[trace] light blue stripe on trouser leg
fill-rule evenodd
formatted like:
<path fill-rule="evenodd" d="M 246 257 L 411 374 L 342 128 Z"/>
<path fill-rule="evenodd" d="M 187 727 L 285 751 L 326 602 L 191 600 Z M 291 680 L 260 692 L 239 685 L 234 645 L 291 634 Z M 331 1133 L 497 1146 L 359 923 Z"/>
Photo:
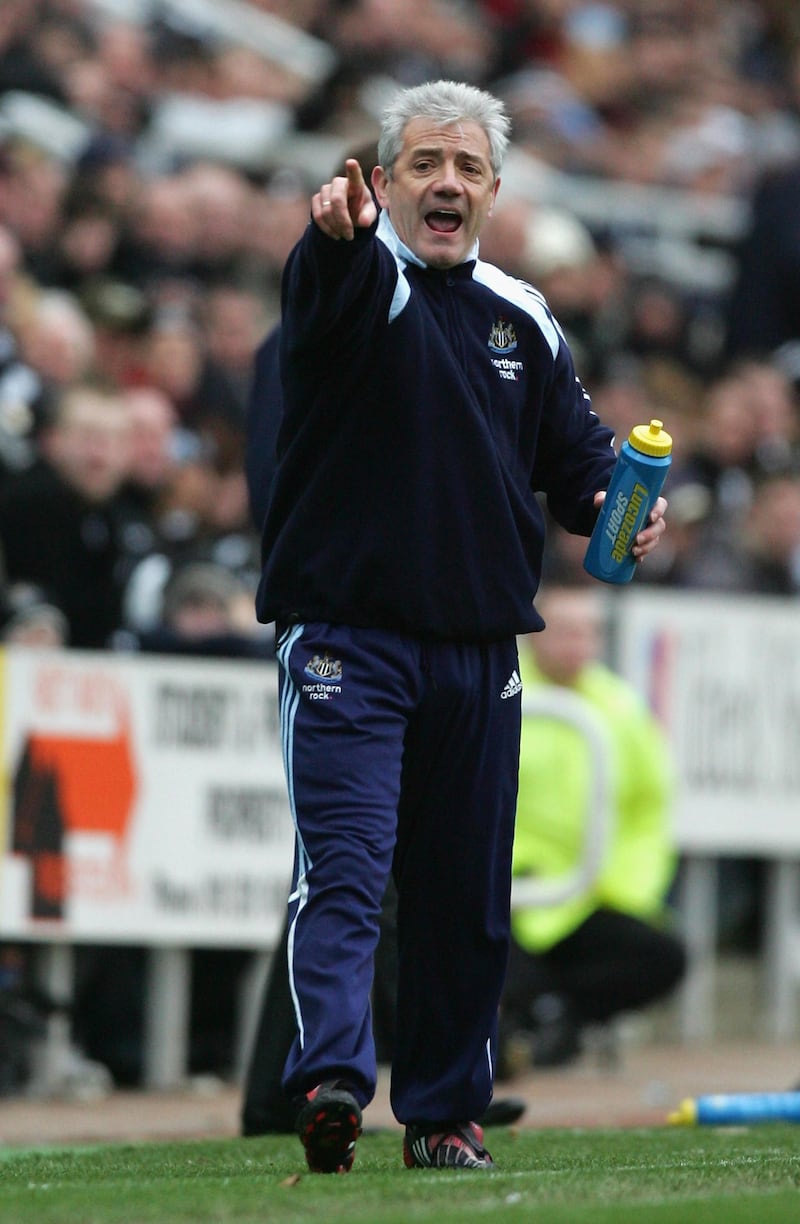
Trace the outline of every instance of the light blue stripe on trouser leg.
<path fill-rule="evenodd" d="M 301 1047 L 304 1043 L 304 1026 L 301 1007 L 296 988 L 293 967 L 295 929 L 298 917 L 308 900 L 307 873 L 310 865 L 298 824 L 296 812 L 292 763 L 293 757 L 294 727 L 300 696 L 292 679 L 288 663 L 292 648 L 302 636 L 303 625 L 295 625 L 278 646 L 277 657 L 283 671 L 279 706 L 282 747 L 289 803 L 296 837 L 297 877 L 296 886 L 289 898 L 290 904 L 297 900 L 297 908 L 288 932 L 287 951 L 289 983 L 298 1029 L 298 1034 Z"/>
<path fill-rule="evenodd" d="M 296 996 L 302 1010 L 303 1042 L 295 1041 L 286 1061 L 284 1089 L 292 1097 L 329 1078 L 348 1082 L 362 1107 L 373 1097 L 376 1079 L 376 1063 L 371 1021 L 371 992 L 375 949 L 379 940 L 381 908 L 394 848 L 407 714 L 414 704 L 419 683 L 416 647 L 393 633 L 315 622 L 304 626 L 303 635 L 283 657 L 300 699 L 294 715 L 291 767 L 296 823 L 302 836 L 295 871 L 301 885 L 305 866 L 307 893 L 296 892 L 289 918 L 295 922 L 291 952 Z M 315 670 L 327 658 L 334 671 Z"/>

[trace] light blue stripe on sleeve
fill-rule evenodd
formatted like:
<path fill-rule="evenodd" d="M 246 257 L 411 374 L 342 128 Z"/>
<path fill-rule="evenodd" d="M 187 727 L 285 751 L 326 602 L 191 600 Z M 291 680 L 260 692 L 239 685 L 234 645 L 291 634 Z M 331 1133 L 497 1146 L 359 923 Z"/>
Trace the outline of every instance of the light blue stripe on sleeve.
<path fill-rule="evenodd" d="M 539 327 L 554 358 L 558 352 L 563 335 L 558 325 L 551 314 L 541 294 L 531 286 L 505 273 L 494 265 L 478 260 L 475 266 L 473 279 L 527 313 Z"/>

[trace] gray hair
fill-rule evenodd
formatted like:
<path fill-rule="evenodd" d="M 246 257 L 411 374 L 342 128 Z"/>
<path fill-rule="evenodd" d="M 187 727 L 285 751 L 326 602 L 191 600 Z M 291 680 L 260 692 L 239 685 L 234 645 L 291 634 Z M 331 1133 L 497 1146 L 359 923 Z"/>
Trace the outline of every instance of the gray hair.
<path fill-rule="evenodd" d="M 402 148 L 404 131 L 408 123 L 415 118 L 427 118 L 442 126 L 448 126 L 463 121 L 472 121 L 481 126 L 487 135 L 490 149 L 490 161 L 495 178 L 499 174 L 509 142 L 511 124 L 502 102 L 489 93 L 465 83 L 442 80 L 400 90 L 385 109 L 378 144 L 378 161 L 389 176 Z"/>

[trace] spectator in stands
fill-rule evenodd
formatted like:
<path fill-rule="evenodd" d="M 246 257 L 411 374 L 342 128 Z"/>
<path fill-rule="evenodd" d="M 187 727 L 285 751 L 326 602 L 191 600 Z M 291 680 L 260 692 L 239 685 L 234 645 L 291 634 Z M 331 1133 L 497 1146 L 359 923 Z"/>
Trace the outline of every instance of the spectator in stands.
<path fill-rule="evenodd" d="M 390 74 L 395 80 L 416 83 L 442 76 L 473 80 L 480 77 L 485 70 L 491 47 L 488 31 L 472 7 L 446 2 L 433 5 L 423 0 L 355 0 L 352 4 L 333 6 L 326 23 L 326 34 L 349 62 L 369 65 L 372 70 Z"/>
<path fill-rule="evenodd" d="M 95 344 L 93 327 L 88 317 L 73 294 L 62 290 L 46 289 L 34 293 L 17 318 L 17 327 L 22 355 L 26 361 L 42 378 L 46 386 L 56 393 L 92 376 L 94 372 Z"/>
<path fill-rule="evenodd" d="M 639 278 L 631 287 L 628 310 L 630 314 L 626 337 L 626 348 L 641 360 L 656 359 L 686 362 L 689 352 L 688 333 L 688 303 L 678 287 L 662 277 Z"/>
<path fill-rule="evenodd" d="M 122 393 L 128 409 L 130 436 L 129 464 L 125 486 L 132 501 L 140 503 L 142 517 L 156 522 L 159 511 L 159 500 L 164 494 L 174 476 L 179 461 L 182 443 L 176 412 L 168 396 L 157 388 L 145 385 L 131 387 Z"/>
<path fill-rule="evenodd" d="M 524 693 L 536 693 L 549 685 L 561 687 L 585 701 L 607 736 L 610 769 L 609 832 L 598 875 L 583 892 L 552 906 L 516 909 L 512 916 L 512 947 L 501 1011 L 500 1073 L 511 1074 L 522 1047 L 525 1061 L 541 1067 L 564 1065 L 579 1056 L 584 1029 L 665 997 L 681 979 L 686 965 L 682 943 L 670 927 L 666 900 L 677 860 L 670 823 L 673 788 L 667 739 L 637 694 L 602 662 L 602 618 L 596 590 L 551 587 L 537 598 L 547 629 L 523 639 L 520 664 Z M 560 877 L 569 874 L 581 860 L 591 788 L 589 748 L 581 732 L 558 721 L 523 719 L 519 789 L 513 867 L 515 877 Z"/>
<path fill-rule="evenodd" d="M 52 265 L 47 276 L 51 284 L 79 294 L 94 281 L 112 274 L 122 238 L 122 219 L 117 209 L 98 194 L 79 187 L 73 187 L 67 193 L 63 203 L 61 223 L 52 255 Z"/>
<path fill-rule="evenodd" d="M 128 271 L 137 278 L 136 283 L 150 291 L 166 281 L 183 280 L 193 281 L 198 238 L 198 224 L 192 208 L 189 186 L 182 174 L 170 173 L 141 180 L 137 196 L 131 205 L 130 226 L 126 256 Z"/>
<path fill-rule="evenodd" d="M 4 592 L 0 601 L 0 639 L 4 645 L 32 647 L 38 649 L 63 647 L 69 645 L 69 626 L 66 616 L 44 589 L 29 583 L 20 582 L 11 584 Z"/>
<path fill-rule="evenodd" d="M 749 393 L 742 379 L 733 371 L 726 371 L 706 388 L 696 423 L 696 437 L 670 475 L 673 488 L 686 483 L 700 485 L 707 489 L 711 498 L 710 518 L 714 525 L 726 534 L 737 529 L 752 498 L 752 487 L 759 437 L 757 416 L 751 409 Z"/>
<path fill-rule="evenodd" d="M 736 533 L 724 533 L 710 529 L 700 533 L 689 556 L 684 559 L 679 574 L 681 586 L 688 589 L 763 595 L 796 596 L 800 591 L 800 476 L 794 472 L 775 473 L 759 478 L 754 485 L 751 500 Z"/>
<path fill-rule="evenodd" d="M 129 435 L 126 407 L 118 395 L 100 386 L 80 382 L 61 394 L 55 406 L 54 418 L 45 425 L 39 438 L 41 459 L 0 488 L 0 546 L 8 580 L 37 583 L 51 592 L 68 619 L 70 645 L 80 648 L 104 648 L 121 621 L 122 579 L 118 566 L 122 553 L 119 492 L 127 473 Z"/>
<path fill-rule="evenodd" d="M 99 277 L 82 286 L 81 303 L 92 325 L 94 336 L 94 369 L 98 376 L 121 388 L 135 387 L 147 382 L 144 354 L 145 344 L 151 321 L 151 305 L 145 293 L 135 285 L 122 279 Z"/>
<path fill-rule="evenodd" d="M 136 145 L 133 140 L 103 132 L 90 134 L 77 156 L 67 201 L 73 198 L 92 200 L 113 210 L 121 223 L 127 223 L 139 187 L 140 177 L 134 159 Z"/>
<path fill-rule="evenodd" d="M 760 475 L 783 471 L 796 466 L 800 460 L 800 400 L 790 373 L 777 358 L 772 361 L 747 360 L 737 363 L 734 367 L 745 388 L 751 409 L 757 421 L 758 437 L 755 450 L 755 465 Z"/>
<path fill-rule="evenodd" d="M 122 491 L 123 537 L 127 558 L 124 615 L 124 628 L 136 634 L 153 629 L 159 620 L 162 591 L 172 575 L 191 562 L 216 562 L 235 572 L 248 591 L 254 586 L 257 570 L 257 536 L 240 505 L 244 477 L 241 472 L 219 473 L 200 436 L 180 425 L 170 398 L 155 386 L 142 385 L 123 392 L 130 419 L 130 459 L 127 479 Z M 226 486 L 232 490 L 226 500 Z"/>
<path fill-rule="evenodd" d="M 235 574 L 220 565 L 208 562 L 193 562 L 177 569 L 163 587 L 161 622 L 152 629 L 141 634 L 138 641 L 139 648 L 147 652 L 227 657 L 267 658 L 271 639 L 257 623 L 252 606 L 251 592 Z"/>
<path fill-rule="evenodd" d="M 229 445 L 235 448 L 227 463 L 240 463 L 244 420 L 242 409 L 223 373 L 208 355 L 201 330 L 194 317 L 193 304 L 191 298 L 157 312 L 146 339 L 143 352 L 144 373 L 147 381 L 162 390 L 170 399 L 182 425 L 207 437 L 215 446 Z"/>
<path fill-rule="evenodd" d="M 201 323 L 205 347 L 209 358 L 224 377 L 240 405 L 242 420 L 245 416 L 247 400 L 252 380 L 252 369 L 255 352 L 267 329 L 263 298 L 256 293 L 235 283 L 222 283 L 214 286 L 205 297 L 201 307 Z"/>
<path fill-rule="evenodd" d="M 47 391 L 40 374 L 29 366 L 20 355 L 15 333 L 9 323 L 20 281 L 21 248 L 13 232 L 0 224 L 0 481 L 6 474 L 29 467 L 36 455 L 36 434 L 47 410 Z"/>
<path fill-rule="evenodd" d="M 747 589 L 749 565 L 736 579 L 737 556 L 742 562 L 753 546 L 752 540 L 742 551 L 741 534 L 748 519 L 756 484 L 773 474 L 789 474 L 798 467 L 798 411 L 796 395 L 789 379 L 776 366 L 752 360 L 734 364 L 707 386 L 695 424 L 683 418 L 688 436 L 694 428 L 695 438 L 673 464 L 669 488 L 674 492 L 687 486 L 705 491 L 707 503 L 703 513 L 704 523 L 696 542 L 697 558 L 683 557 L 681 584 L 708 586 L 720 585 L 721 589 Z M 757 525 L 754 536 L 760 541 L 761 531 Z"/>
<path fill-rule="evenodd" d="M 246 236 L 247 250 L 252 264 L 251 277 L 254 270 L 258 272 L 260 283 L 266 293 L 271 291 L 274 302 L 278 303 L 281 271 L 289 254 L 308 222 L 308 203 L 306 186 L 299 175 L 290 169 L 279 170 L 269 177 L 262 190 L 254 194 L 251 200 L 251 217 Z"/>
<path fill-rule="evenodd" d="M 168 396 L 182 426 L 198 439 L 204 463 L 183 474 L 197 492 L 197 510 L 203 530 L 214 535 L 222 535 L 249 527 L 246 487 L 243 471 L 245 430 L 244 409 L 225 374 L 208 355 L 202 332 L 191 309 L 185 305 L 160 311 L 143 343 L 143 363 L 146 380 Z"/>
<path fill-rule="evenodd" d="M 152 104 L 152 97 L 158 86 L 156 68 L 153 56 L 153 39 L 147 23 L 143 21 L 114 20 L 107 17 L 95 32 L 95 41 L 97 57 L 104 66 L 109 80 L 113 87 L 134 96 L 144 117 Z"/>
<path fill-rule="evenodd" d="M 47 152 L 30 142 L 17 138 L 9 141 L 1 168 L 4 180 L 2 222 L 14 231 L 22 249 L 24 267 L 36 283 L 48 285 L 52 267 L 52 250 L 57 238 L 63 202 L 69 181 L 68 169 Z"/>
<path fill-rule="evenodd" d="M 97 32 L 87 29 L 83 46 L 78 45 L 68 57 L 63 72 L 69 104 L 94 130 L 125 138 L 134 138 L 139 134 L 147 120 L 152 98 L 144 91 L 153 90 L 155 84 L 149 61 L 143 58 L 144 43 L 140 32 L 139 43 L 129 32 L 132 28 L 119 21 L 112 26 L 101 27 Z M 140 80 L 133 79 L 138 68 L 143 70 Z M 127 34 L 127 48 L 122 45 Z"/>
<path fill-rule="evenodd" d="M 245 176 L 233 168 L 200 161 L 188 168 L 183 175 L 189 195 L 189 203 L 196 227 L 195 275 L 202 283 L 214 283 L 223 279 L 236 280 L 244 271 L 244 253 L 252 200 L 252 190 Z"/>
<path fill-rule="evenodd" d="M 60 101 L 66 100 L 66 94 L 60 73 L 49 64 L 36 44 L 42 6 L 39 0 L 7 0 L 0 8 L 0 93 L 23 90 Z"/>
<path fill-rule="evenodd" d="M 129 459 L 127 475 L 121 490 L 122 538 L 125 554 L 124 628 L 135 633 L 152 628 L 159 620 L 161 595 L 165 583 L 177 565 L 196 555 L 201 527 L 195 491 L 198 486 L 205 488 L 204 462 L 199 439 L 178 425 L 176 414 L 169 398 L 157 388 L 141 384 L 123 392 L 129 419 Z M 190 480 L 193 469 L 199 472 L 196 481 Z"/>

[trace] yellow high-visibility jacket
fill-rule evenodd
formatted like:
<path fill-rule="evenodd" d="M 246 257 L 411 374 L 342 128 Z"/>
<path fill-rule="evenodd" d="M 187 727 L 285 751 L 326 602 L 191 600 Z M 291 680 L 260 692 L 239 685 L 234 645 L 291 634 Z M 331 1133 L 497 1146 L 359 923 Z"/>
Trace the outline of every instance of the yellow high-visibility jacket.
<path fill-rule="evenodd" d="M 516 911 L 512 916 L 513 937 L 528 952 L 544 952 L 572 932 L 598 907 L 611 908 L 657 922 L 663 916 L 665 897 L 676 868 L 676 856 L 671 828 L 671 811 L 674 789 L 671 755 L 665 733 L 638 694 L 629 684 L 600 662 L 587 666 L 569 691 L 587 700 L 607 731 L 610 756 L 611 831 L 600 874 L 589 892 L 554 906 Z M 513 863 L 513 875 L 562 876 L 574 869 L 582 852 L 590 779 L 590 751 L 579 730 L 554 719 L 523 718 L 519 789 Z M 546 682 L 528 651 L 521 660 L 523 695 Z"/>

